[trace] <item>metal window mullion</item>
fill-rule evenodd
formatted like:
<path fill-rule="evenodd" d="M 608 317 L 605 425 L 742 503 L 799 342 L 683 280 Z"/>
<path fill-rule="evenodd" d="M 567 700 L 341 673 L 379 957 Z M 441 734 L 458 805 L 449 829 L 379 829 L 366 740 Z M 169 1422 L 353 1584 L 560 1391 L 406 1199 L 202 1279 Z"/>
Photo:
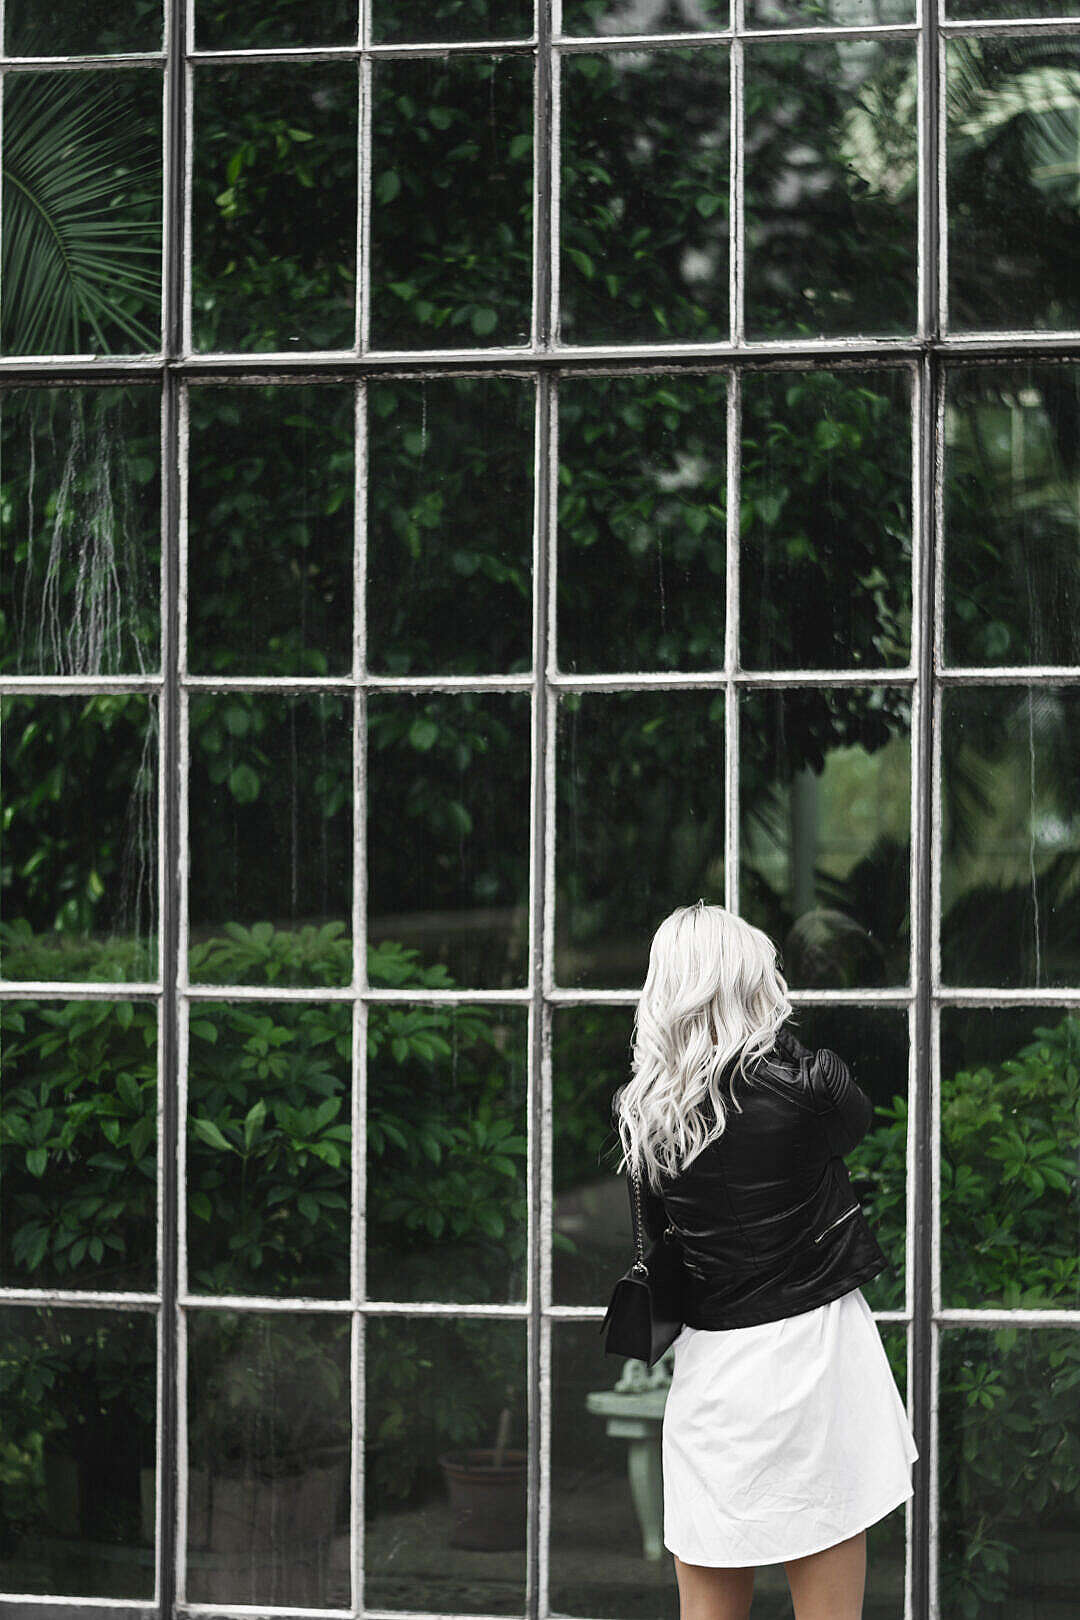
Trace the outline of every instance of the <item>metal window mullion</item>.
<path fill-rule="evenodd" d="M 738 349 L 745 341 L 744 309 L 745 297 L 745 251 L 744 165 L 745 135 L 745 58 L 742 37 L 744 0 L 732 0 L 733 37 L 731 42 L 729 64 L 730 122 L 729 139 L 730 189 L 729 212 L 729 319 L 731 344 Z"/>
<path fill-rule="evenodd" d="M 726 406 L 726 505 L 725 740 L 724 776 L 725 786 L 725 904 L 731 912 L 738 914 L 740 897 L 739 866 L 739 791 L 740 769 L 738 688 L 734 678 L 739 661 L 740 617 L 740 574 L 741 434 L 742 389 L 740 376 L 733 371 L 728 374 L 728 390 Z"/>
<path fill-rule="evenodd" d="M 557 699 L 548 681 L 556 662 L 558 388 L 556 376 L 547 371 L 538 376 L 534 396 L 534 487 L 532 624 L 531 629 L 532 662 L 529 882 L 528 1057 L 526 1111 L 528 1219 L 526 1289 L 526 1415 L 527 1511 L 525 1613 L 530 1620 L 548 1612 L 550 1555 L 551 1329 L 549 1316 L 553 1230 L 552 1208 L 553 1096 L 551 1065 L 551 1010 L 545 995 L 554 981 L 555 746 L 557 731 Z M 553 170 L 550 86 L 553 67 L 551 0 L 536 0 L 540 11 L 536 147 L 549 183 Z M 538 339 L 546 344 L 551 340 L 550 305 L 537 302 Z M 541 226 L 541 252 L 551 260 L 553 234 Z M 542 297 L 546 279 L 542 272 L 538 285 Z"/>
<path fill-rule="evenodd" d="M 364 355 L 370 346 L 372 173 L 374 109 L 374 87 L 373 60 L 369 50 L 365 47 L 358 62 L 357 178 L 358 221 L 354 291 L 355 309 L 354 339 L 357 355 Z M 361 0 L 361 37 L 365 39 L 370 32 L 370 18 L 365 0 Z"/>

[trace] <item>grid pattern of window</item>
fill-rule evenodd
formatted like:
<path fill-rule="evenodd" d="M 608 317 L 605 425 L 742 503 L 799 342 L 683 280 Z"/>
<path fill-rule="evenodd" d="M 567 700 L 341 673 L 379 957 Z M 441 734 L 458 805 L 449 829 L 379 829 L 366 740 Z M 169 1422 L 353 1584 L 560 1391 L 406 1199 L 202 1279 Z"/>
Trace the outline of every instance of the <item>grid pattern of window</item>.
<path fill-rule="evenodd" d="M 2 41 L 3 263 L 0 364 L 3 849 L 0 1348 L 10 1418 L 0 1612 L 263 1612 L 650 1615 L 667 1600 L 661 1579 L 613 1596 L 587 1566 L 624 1535 L 566 1483 L 590 1478 L 575 1430 L 611 1417 L 595 1326 L 624 1254 L 599 1242 L 600 1207 L 568 1197 L 594 1172 L 610 1086 L 620 1081 L 649 928 L 703 892 L 779 936 L 809 1035 L 857 1056 L 883 1126 L 862 1171 L 895 1267 L 871 1300 L 906 1386 L 920 1457 L 903 1537 L 903 1614 L 997 1613 L 1021 1593 L 1049 1620 L 1055 1592 L 1031 1585 L 1048 1547 L 1075 1574 L 1079 1530 L 1060 1431 L 1080 1342 L 1075 1090 L 1080 963 L 1075 949 L 1080 361 L 1077 198 L 1080 20 L 1015 0 L 731 0 L 544 0 L 239 4 L 40 7 L 7 0 Z M 458 1552 L 420 1553 L 425 1521 L 408 1517 L 456 1447 L 495 1443 L 501 1413 L 522 1456 L 525 1542 L 494 1542 L 482 1573 Z M 89 1454 L 143 1479 L 142 1520 L 106 1509 L 128 1487 L 76 1455 L 80 1425 Z M 970 1423 L 986 1412 L 1017 1437 L 1003 1481 Z M 1044 1515 L 1037 1547 L 1000 1518 L 1014 1493 Z M 1060 1496 L 1029 1497 L 1051 1444 L 1062 1446 Z"/>

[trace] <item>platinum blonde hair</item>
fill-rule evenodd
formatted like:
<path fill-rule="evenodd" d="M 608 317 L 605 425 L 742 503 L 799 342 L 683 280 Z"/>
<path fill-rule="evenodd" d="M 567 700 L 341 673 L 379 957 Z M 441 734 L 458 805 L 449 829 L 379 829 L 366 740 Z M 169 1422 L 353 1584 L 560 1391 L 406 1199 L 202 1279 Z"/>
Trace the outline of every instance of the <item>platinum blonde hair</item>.
<path fill-rule="evenodd" d="M 632 1039 L 632 1078 L 619 1090 L 614 1115 L 623 1151 L 618 1170 L 634 1169 L 643 1185 L 658 1190 L 662 1175 L 674 1176 L 727 1128 L 727 1106 L 721 1094 L 721 1076 L 734 1062 L 744 1081 L 748 1081 L 747 1064 L 772 1049 L 777 1032 L 793 1012 L 773 940 L 726 908 L 699 900 L 695 906 L 679 907 L 663 920 L 653 936 L 646 979 L 638 1002 Z M 712 1102 L 716 1122 L 710 1126 L 699 1106 L 707 1096 Z M 732 1106 L 742 1111 L 734 1095 L 734 1071 L 730 1077 Z"/>

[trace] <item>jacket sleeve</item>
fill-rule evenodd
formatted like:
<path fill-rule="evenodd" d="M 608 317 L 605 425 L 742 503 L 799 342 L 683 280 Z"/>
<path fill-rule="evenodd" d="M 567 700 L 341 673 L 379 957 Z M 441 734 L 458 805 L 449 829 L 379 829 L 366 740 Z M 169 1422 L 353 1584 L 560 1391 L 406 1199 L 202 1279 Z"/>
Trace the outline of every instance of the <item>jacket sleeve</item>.
<path fill-rule="evenodd" d="M 810 1085 L 833 1156 L 843 1157 L 861 1142 L 869 1129 L 873 1115 L 873 1104 L 865 1092 L 858 1086 L 847 1064 L 832 1049 L 822 1048 L 814 1053 L 810 1069 Z"/>

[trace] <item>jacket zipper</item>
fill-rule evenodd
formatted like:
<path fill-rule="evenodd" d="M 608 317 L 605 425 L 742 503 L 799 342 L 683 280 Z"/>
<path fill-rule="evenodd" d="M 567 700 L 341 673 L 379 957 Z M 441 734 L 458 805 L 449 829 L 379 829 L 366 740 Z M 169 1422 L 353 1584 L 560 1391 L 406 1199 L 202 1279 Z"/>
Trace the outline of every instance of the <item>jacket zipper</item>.
<path fill-rule="evenodd" d="M 857 1203 L 851 1206 L 839 1216 L 819 1234 L 814 1239 L 815 1243 L 820 1242 L 830 1231 L 857 1211 L 861 1206 Z"/>

